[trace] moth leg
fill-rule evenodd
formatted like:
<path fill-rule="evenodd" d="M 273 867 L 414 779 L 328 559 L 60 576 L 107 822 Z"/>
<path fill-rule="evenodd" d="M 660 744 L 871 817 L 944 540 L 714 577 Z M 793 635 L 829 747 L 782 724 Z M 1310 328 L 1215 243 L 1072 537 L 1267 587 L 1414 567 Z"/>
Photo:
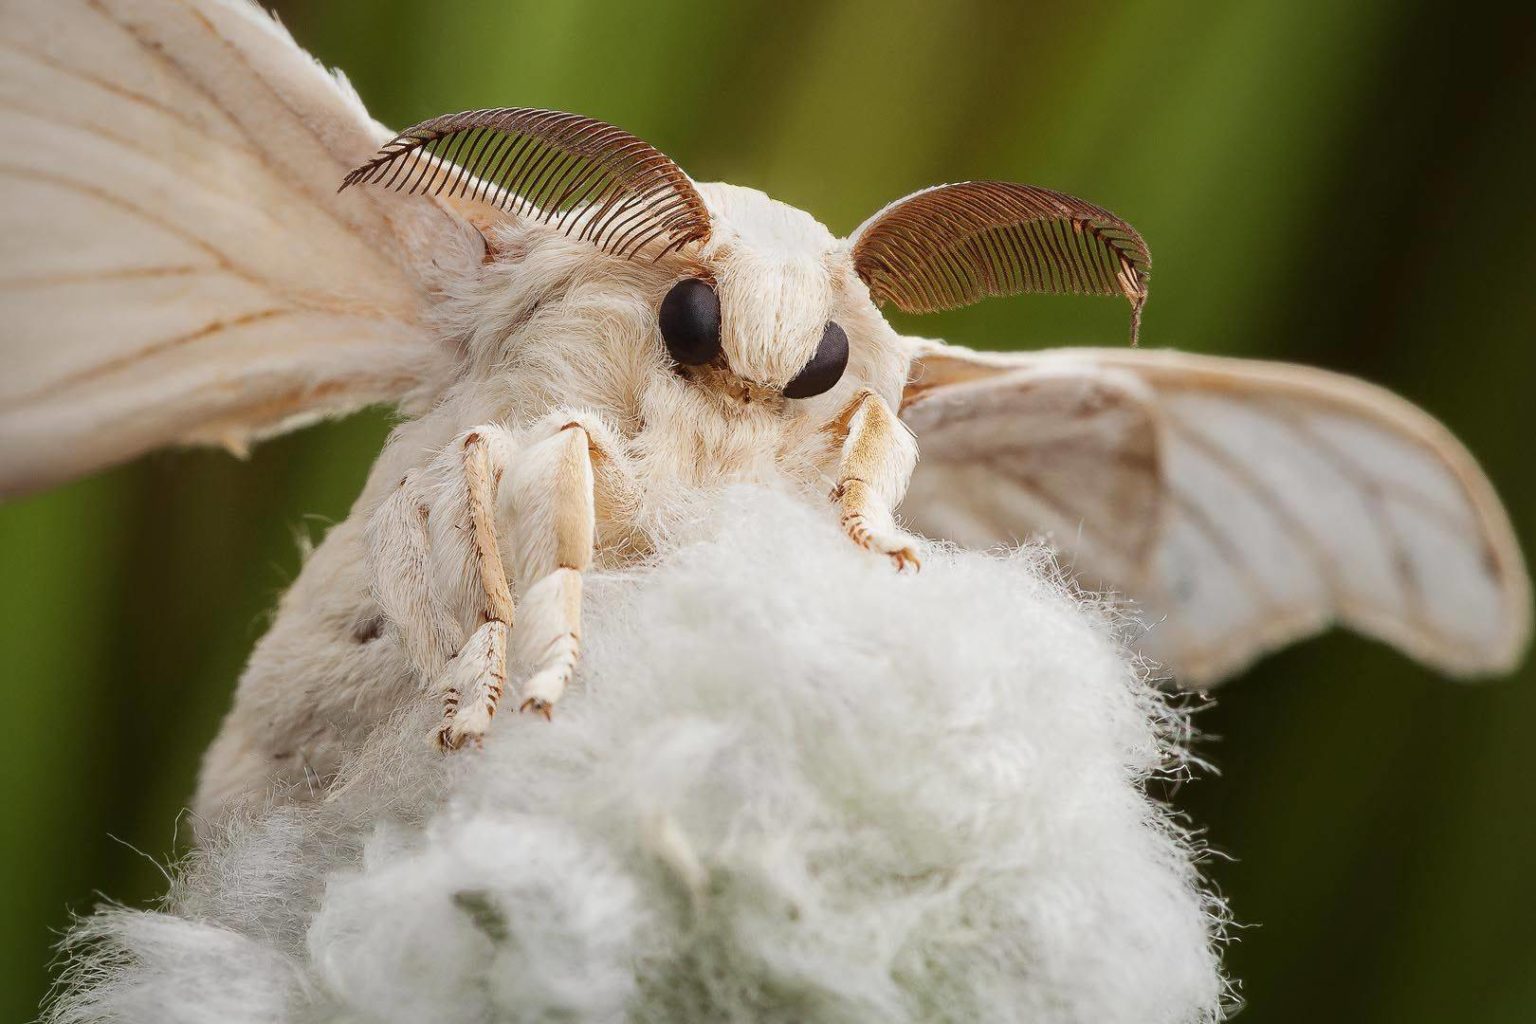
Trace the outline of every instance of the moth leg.
<path fill-rule="evenodd" d="M 826 427 L 840 443 L 834 486 L 830 498 L 839 508 L 841 525 L 846 534 L 863 548 L 890 556 L 899 571 L 909 565 L 920 569 L 916 539 L 896 526 L 892 510 L 904 494 L 916 460 L 916 447 L 910 433 L 873 389 L 861 389 Z"/>
<path fill-rule="evenodd" d="M 456 749 L 468 742 L 479 743 L 497 709 L 505 687 L 508 643 L 515 616 L 511 587 L 505 570 L 496 527 L 497 493 L 513 447 L 506 429 L 493 425 L 470 430 L 458 443 L 464 504 L 460 523 L 468 537 L 470 563 L 475 575 L 473 605 L 477 606 L 479 623 L 439 678 L 435 687 L 444 702 L 444 718 L 438 732 L 438 743 L 445 749 Z"/>
<path fill-rule="evenodd" d="M 521 710 L 539 712 L 547 718 L 572 677 L 580 654 L 582 575 L 592 563 L 596 520 L 595 460 L 612 463 L 613 452 L 594 437 L 606 437 L 606 429 L 588 417 L 556 423 L 553 435 L 529 446 L 507 481 L 515 577 L 528 583 L 521 593 L 521 621 L 512 635 L 517 662 L 532 669 L 522 691 Z"/>

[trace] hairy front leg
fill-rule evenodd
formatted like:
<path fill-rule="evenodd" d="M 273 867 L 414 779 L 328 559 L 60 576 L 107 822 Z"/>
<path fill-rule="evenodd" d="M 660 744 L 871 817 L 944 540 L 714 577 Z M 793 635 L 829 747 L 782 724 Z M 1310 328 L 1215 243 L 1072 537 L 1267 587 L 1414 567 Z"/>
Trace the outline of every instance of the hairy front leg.
<path fill-rule="evenodd" d="M 483 734 L 500 701 L 505 684 L 507 651 L 515 611 L 495 528 L 496 493 L 516 445 L 511 432 L 492 423 L 466 432 L 439 453 L 430 465 L 407 475 L 375 514 L 367 531 L 376 598 L 398 633 L 419 677 L 443 703 L 443 720 L 436 734 L 443 747 L 454 748 Z"/>
<path fill-rule="evenodd" d="M 912 436 L 887 405 L 874 391 L 866 388 L 858 391 L 828 427 L 840 443 L 832 500 L 839 507 L 841 525 L 850 538 L 861 547 L 888 555 L 899 569 L 920 567 L 916 539 L 898 528 L 892 511 L 904 495 L 918 454 Z"/>
<path fill-rule="evenodd" d="M 528 447 L 506 485 L 515 577 L 528 583 L 521 593 L 521 621 L 513 636 L 517 662 L 531 672 L 522 689 L 521 710 L 538 712 L 548 717 L 573 676 L 580 653 L 582 576 L 593 560 L 596 505 L 594 458 L 612 461 L 613 456 L 593 437 L 604 432 L 595 421 L 572 420 L 556 425 L 553 435 Z"/>
<path fill-rule="evenodd" d="M 462 441 L 462 476 L 471 559 L 478 588 L 476 600 L 482 619 L 436 686 L 443 700 L 444 718 L 437 739 L 444 749 L 456 749 L 468 741 L 479 742 L 499 706 L 506 684 L 508 642 L 514 622 L 514 603 L 496 529 L 497 496 L 512 446 L 502 427 L 489 427 L 470 431 Z"/>

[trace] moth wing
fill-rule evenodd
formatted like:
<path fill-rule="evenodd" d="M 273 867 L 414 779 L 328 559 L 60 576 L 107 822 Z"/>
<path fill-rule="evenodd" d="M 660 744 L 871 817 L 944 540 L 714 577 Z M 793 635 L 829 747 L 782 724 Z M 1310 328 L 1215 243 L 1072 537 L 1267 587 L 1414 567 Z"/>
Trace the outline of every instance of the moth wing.
<path fill-rule="evenodd" d="M 902 511 L 918 530 L 973 546 L 1006 544 L 1045 534 L 1086 586 L 1115 590 L 1133 599 L 1148 629 L 1141 646 L 1187 687 L 1204 687 L 1238 671 L 1265 652 L 1340 622 L 1456 676 L 1503 672 L 1517 664 L 1528 642 L 1531 618 L 1530 583 L 1507 515 L 1483 472 L 1456 439 L 1428 414 L 1390 393 L 1352 378 L 1298 366 L 1143 350 L 1066 350 L 1002 356 L 920 342 L 902 412 L 923 453 Z"/>
<path fill-rule="evenodd" d="M 371 190 L 336 191 L 346 171 L 369 157 L 389 133 L 371 119 L 345 81 L 324 71 L 269 15 L 244 0 L 0 0 L 0 127 L 7 140 L 0 219 L 0 357 L 0 496 L 47 486 L 166 444 L 215 443 L 241 452 L 249 442 L 323 417 L 427 392 L 453 370 L 456 355 L 422 323 L 441 264 L 476 259 L 476 236 L 429 199 Z"/>

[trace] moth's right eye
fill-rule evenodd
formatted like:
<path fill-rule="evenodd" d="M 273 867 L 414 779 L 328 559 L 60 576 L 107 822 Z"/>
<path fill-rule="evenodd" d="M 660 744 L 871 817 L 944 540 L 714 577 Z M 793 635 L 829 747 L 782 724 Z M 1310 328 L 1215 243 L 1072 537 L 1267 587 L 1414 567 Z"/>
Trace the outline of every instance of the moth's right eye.
<path fill-rule="evenodd" d="M 664 298 L 659 311 L 659 327 L 671 356 L 679 363 L 686 365 L 699 365 L 711 363 L 721 351 L 720 327 L 721 319 L 719 299 L 713 287 L 700 279 L 687 279 L 676 284 Z"/>

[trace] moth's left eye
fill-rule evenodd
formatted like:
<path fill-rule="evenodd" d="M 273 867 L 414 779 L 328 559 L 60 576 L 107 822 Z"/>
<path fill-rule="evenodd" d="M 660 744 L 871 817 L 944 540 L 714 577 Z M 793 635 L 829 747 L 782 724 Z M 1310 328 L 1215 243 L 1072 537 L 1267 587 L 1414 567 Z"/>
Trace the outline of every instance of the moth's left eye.
<path fill-rule="evenodd" d="M 677 362 L 684 365 L 703 365 L 711 362 L 721 351 L 721 313 L 719 299 L 714 289 L 707 282 L 696 279 L 685 279 L 674 286 L 663 299 L 658 316 L 658 325 L 670 353 Z"/>
<path fill-rule="evenodd" d="M 809 398 L 826 392 L 836 385 L 845 371 L 849 355 L 849 346 L 846 334 L 840 326 L 828 321 L 822 337 L 812 358 L 786 386 L 783 393 L 787 398 L 796 399 Z"/>

